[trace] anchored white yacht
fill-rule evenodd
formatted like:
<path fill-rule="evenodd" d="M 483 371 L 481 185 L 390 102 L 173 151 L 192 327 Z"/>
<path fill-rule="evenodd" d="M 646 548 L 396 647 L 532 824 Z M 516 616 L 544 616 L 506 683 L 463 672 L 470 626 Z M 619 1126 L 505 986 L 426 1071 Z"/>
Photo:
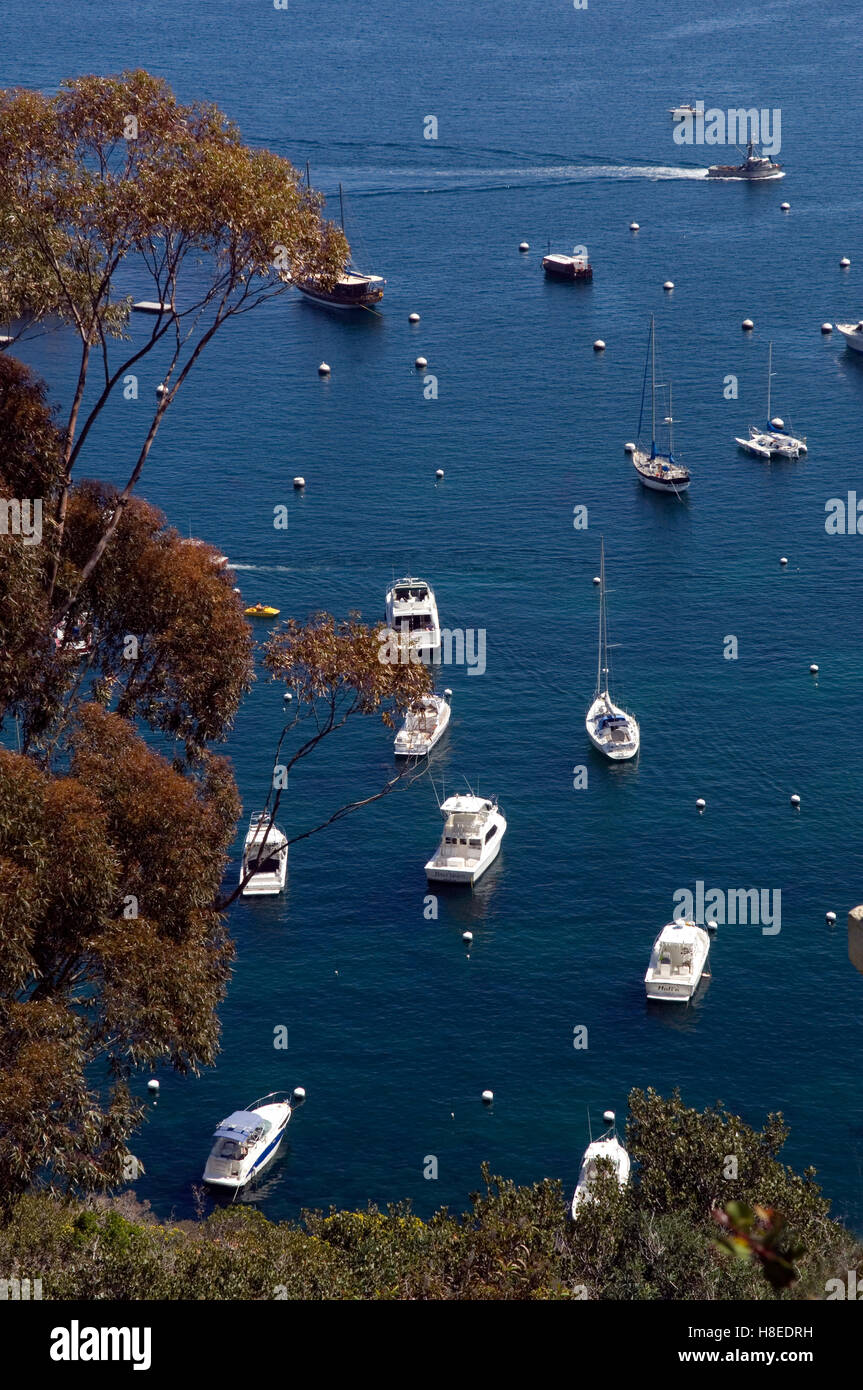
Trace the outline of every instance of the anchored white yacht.
<path fill-rule="evenodd" d="M 273 895 L 283 891 L 286 882 L 288 858 L 288 842 L 284 833 L 276 824 L 270 825 L 270 814 L 266 811 L 252 815 L 246 837 L 240 873 L 241 882 L 251 870 L 252 875 L 242 888 L 242 896 Z"/>
<path fill-rule="evenodd" d="M 292 1112 L 287 1092 L 273 1092 L 242 1110 L 233 1112 L 215 1129 L 213 1145 L 203 1173 L 203 1181 L 211 1186 L 235 1191 L 245 1186 L 267 1166 L 276 1155 Z"/>
<path fill-rule="evenodd" d="M 765 459 L 776 457 L 795 459 L 807 452 L 806 439 L 796 437 L 786 430 L 784 420 L 779 417 L 771 418 L 772 340 L 768 349 L 767 414 L 768 426 L 762 429 L 756 426 L 750 426 L 748 439 L 737 437 L 736 441 L 741 448 L 758 457 Z"/>
<path fill-rule="evenodd" d="M 629 1180 L 631 1164 L 629 1156 L 619 1139 L 615 1127 L 615 1116 L 613 1111 L 606 1111 L 603 1118 L 609 1127 L 601 1137 L 589 1144 L 584 1154 L 571 1206 L 571 1214 L 574 1221 L 578 1217 L 580 1207 L 597 1199 L 592 1189 L 598 1174 L 598 1162 L 603 1159 L 610 1164 L 620 1187 L 625 1188 Z"/>
<path fill-rule="evenodd" d="M 669 109 L 669 113 L 675 118 L 682 118 L 688 116 L 697 116 L 698 110 L 696 106 L 690 103 L 684 103 Z"/>
<path fill-rule="evenodd" d="M 446 689 L 443 695 L 432 694 L 422 697 L 417 709 L 408 710 L 402 727 L 396 735 L 394 742 L 395 757 L 419 758 L 428 754 L 441 738 L 450 722 L 452 690 Z"/>
<path fill-rule="evenodd" d="M 611 760 L 625 760 L 633 757 L 638 753 L 640 745 L 640 729 L 635 717 L 614 703 L 609 692 L 609 677 L 606 595 L 603 539 L 601 546 L 600 589 L 600 605 L 597 680 L 594 698 L 586 717 L 586 730 L 594 746 Z"/>
<path fill-rule="evenodd" d="M 440 809 L 445 818 L 443 837 L 434 856 L 425 866 L 427 880 L 433 881 L 474 884 L 497 857 L 506 828 L 506 821 L 495 800 L 468 794 L 449 797 L 441 804 Z"/>
<path fill-rule="evenodd" d="M 408 647 L 424 660 L 435 661 L 441 652 L 441 633 L 437 606 L 433 590 L 425 580 L 406 576 L 393 584 L 386 594 L 386 620 L 388 625 Z"/>
<path fill-rule="evenodd" d="M 675 460 L 673 450 L 673 439 L 672 392 L 670 383 L 657 383 L 655 357 L 655 318 L 651 315 L 648 355 L 645 365 L 638 433 L 639 443 L 631 454 L 632 461 L 640 480 L 647 488 L 661 492 L 678 494 L 689 488 L 691 480 L 689 471 Z M 657 448 L 657 424 L 656 401 L 657 390 L 668 389 L 668 413 L 660 422 L 667 432 L 667 448 Z M 649 450 L 641 445 L 641 438 L 647 383 L 648 367 L 650 371 L 651 405 L 651 440 Z"/>
<path fill-rule="evenodd" d="M 669 1000 L 673 1002 L 688 1002 L 693 996 L 701 978 L 709 954 L 710 938 L 705 928 L 690 920 L 676 919 L 664 926 L 655 941 L 645 979 L 646 995 L 649 1000 Z"/>
<path fill-rule="evenodd" d="M 847 347 L 857 352 L 863 352 L 863 319 L 856 324 L 836 324 L 837 331 L 843 336 Z"/>

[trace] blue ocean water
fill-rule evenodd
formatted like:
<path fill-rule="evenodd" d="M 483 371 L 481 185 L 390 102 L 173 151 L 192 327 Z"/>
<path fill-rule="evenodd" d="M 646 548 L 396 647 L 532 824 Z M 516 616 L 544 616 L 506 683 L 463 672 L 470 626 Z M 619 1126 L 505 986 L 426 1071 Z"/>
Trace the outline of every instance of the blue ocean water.
<path fill-rule="evenodd" d="M 140 489 L 176 523 L 228 553 L 245 595 L 301 617 L 317 609 L 379 617 L 392 572 L 422 573 L 434 584 L 444 626 L 487 629 L 487 672 L 446 669 L 455 711 L 436 777 L 497 793 L 510 823 L 501 857 L 472 895 L 442 896 L 438 921 L 424 919 L 424 863 L 439 839 L 440 815 L 426 777 L 293 849 L 285 898 L 235 907 L 230 921 L 238 949 L 217 1067 L 197 1079 L 167 1077 L 135 1149 L 148 1170 L 135 1187 L 162 1214 L 190 1215 L 213 1125 L 229 1111 L 278 1086 L 307 1088 L 280 1158 L 251 1198 L 275 1219 L 309 1207 L 412 1198 L 419 1213 L 465 1204 L 483 1161 L 521 1182 L 556 1175 L 572 1186 L 589 1129 L 634 1086 L 679 1087 L 690 1105 L 722 1100 L 754 1124 L 781 1108 L 792 1128 L 788 1161 L 814 1165 L 838 1215 L 863 1231 L 863 981 L 848 963 L 844 914 L 860 897 L 860 537 L 827 535 L 824 502 L 857 487 L 863 368 L 820 323 L 861 317 L 861 75 L 856 4 L 718 3 L 701 19 L 672 3 L 525 0 L 410 7 L 397 0 L 290 0 L 289 10 L 232 1 L 32 6 L 6 0 L 0 82 L 50 90 L 69 75 L 141 65 L 168 79 L 182 99 L 211 98 L 237 120 L 247 139 L 312 167 L 313 183 L 331 196 L 343 182 L 357 258 L 389 281 L 380 316 L 336 317 L 288 295 L 222 333 L 169 413 Z M 781 890 L 781 933 L 721 926 L 712 947 L 713 979 L 689 1011 L 646 1009 L 642 979 L 653 937 L 672 912 L 674 891 L 708 885 Z M 784 180 L 759 187 L 707 183 L 701 172 L 725 152 L 676 146 L 668 106 L 701 98 L 709 106 L 781 109 Z M 368 720 L 334 738 L 292 775 L 283 821 L 292 836 L 392 775 L 391 733 Z M 695 478 L 685 502 L 641 490 L 622 449 L 636 430 L 649 314 L 674 392 L 679 447 Z M 638 765 L 610 767 L 590 751 L 582 721 L 594 684 L 599 536 L 605 536 L 617 688 L 642 722 Z M 262 679 L 244 705 L 228 744 L 248 815 L 264 798 L 282 714 L 281 690 Z M 768 340 L 774 341 L 774 407 L 810 438 L 805 461 L 767 467 L 738 453 L 733 438 L 763 416 Z M 122 478 L 135 434 L 134 403 L 116 401 L 100 427 L 84 471 Z M 539 261 L 548 241 L 559 251 L 586 244 L 596 271 L 590 288 L 545 283 Z M 28 355 L 64 399 L 74 358 L 56 336 L 35 342 Z M 424 399 L 419 352 L 438 379 L 438 399 Z M 272 528 L 273 506 L 288 503 L 289 531 Z M 588 530 L 573 529 L 574 506 L 588 507 Z M 286 1053 L 272 1045 L 279 1024 L 290 1030 Z M 438 1180 L 423 1178 L 426 1155 L 438 1157 Z M 738 660 L 723 658 L 726 636 L 738 638 Z M 588 1027 L 588 1049 L 573 1048 L 576 1026 Z M 588 767 L 588 788 L 572 786 L 577 765 Z M 423 138 L 428 114 L 438 118 L 438 139 Z M 739 399 L 724 398 L 729 374 L 739 378 Z"/>

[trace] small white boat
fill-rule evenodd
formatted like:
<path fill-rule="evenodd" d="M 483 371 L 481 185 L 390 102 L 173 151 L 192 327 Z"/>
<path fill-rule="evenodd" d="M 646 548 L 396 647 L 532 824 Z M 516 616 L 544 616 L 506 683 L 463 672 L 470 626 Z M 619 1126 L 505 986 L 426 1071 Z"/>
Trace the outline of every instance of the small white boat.
<path fill-rule="evenodd" d="M 443 695 L 431 694 L 421 698 L 418 709 L 408 710 L 402 727 L 395 736 L 394 751 L 397 758 L 419 758 L 427 755 L 440 739 L 448 726 L 451 714 L 451 690 L 447 689 Z"/>
<path fill-rule="evenodd" d="M 655 328 L 654 319 L 651 315 L 648 353 L 644 372 L 641 407 L 637 437 L 639 442 L 630 456 L 641 483 L 649 489 L 665 493 L 679 494 L 689 488 L 691 480 L 690 472 L 674 458 L 673 439 L 672 392 L 670 383 L 656 383 Z M 667 432 L 667 448 L 657 447 L 657 423 L 656 402 L 657 390 L 668 389 L 668 413 L 660 422 Z M 650 448 L 641 445 L 641 438 L 647 382 L 648 367 L 650 371 L 651 399 L 651 437 Z"/>
<path fill-rule="evenodd" d="M 386 595 L 386 620 L 388 625 L 405 645 L 423 660 L 434 661 L 439 656 L 441 647 L 441 633 L 437 606 L 434 592 L 425 580 L 406 576 L 393 584 Z"/>
<path fill-rule="evenodd" d="M 470 794 L 448 797 L 439 808 L 445 817 L 444 832 L 435 856 L 424 865 L 427 879 L 432 882 L 438 881 L 473 885 L 488 868 L 498 855 L 506 828 L 506 821 L 495 800 Z"/>
<path fill-rule="evenodd" d="M 242 888 L 242 896 L 272 895 L 280 893 L 285 888 L 288 860 L 288 842 L 284 833 L 276 824 L 270 825 L 270 813 L 265 811 L 252 815 L 246 837 L 240 872 L 241 883 L 251 871 L 251 876 Z"/>
<path fill-rule="evenodd" d="M 647 1000 L 664 1000 L 674 1002 L 688 1002 L 694 994 L 706 965 L 710 944 L 710 936 L 706 929 L 693 921 L 685 919 L 676 919 L 664 926 L 655 940 L 645 978 Z"/>
<path fill-rule="evenodd" d="M 846 346 L 856 352 L 863 352 L 863 319 L 856 324 L 836 324 L 837 331 L 843 336 Z"/>
<path fill-rule="evenodd" d="M 597 680 L 594 698 L 586 717 L 586 730 L 594 746 L 611 760 L 625 760 L 633 757 L 638 753 L 640 745 L 640 729 L 635 717 L 614 703 L 609 692 L 609 671 L 606 595 L 603 540 L 601 544 L 600 586 L 600 605 Z"/>
<path fill-rule="evenodd" d="M 735 442 L 744 450 L 762 459 L 769 459 L 775 457 L 794 459 L 807 452 L 806 439 L 796 437 L 786 430 L 784 420 L 779 417 L 771 417 L 772 353 L 772 340 L 768 348 L 767 409 L 768 426 L 764 428 L 750 426 L 748 439 L 737 437 Z"/>
<path fill-rule="evenodd" d="M 276 1155 L 292 1113 L 287 1092 L 273 1092 L 242 1110 L 233 1112 L 215 1130 L 212 1147 L 203 1174 L 203 1181 L 213 1187 L 237 1191 L 245 1186 L 265 1168 Z"/>
<path fill-rule="evenodd" d="M 155 315 L 169 313 L 173 313 L 173 306 L 167 302 L 143 300 L 132 304 L 133 311 Z"/>
<path fill-rule="evenodd" d="M 584 1153 L 571 1206 L 571 1213 L 573 1220 L 577 1219 L 581 1207 L 596 1200 L 593 1188 L 597 1175 L 599 1160 L 607 1160 L 621 1188 L 625 1188 L 629 1180 L 631 1164 L 629 1156 L 619 1139 L 615 1127 L 614 1111 L 605 1111 L 604 1119 L 609 1128 L 600 1138 L 590 1143 Z"/>
<path fill-rule="evenodd" d="M 684 103 L 675 107 L 668 109 L 673 118 L 680 119 L 689 116 L 695 117 L 698 113 L 697 107 L 689 103 Z"/>
<path fill-rule="evenodd" d="M 547 277 L 568 280 L 592 281 L 593 271 L 586 254 L 570 255 L 558 253 L 552 253 L 550 252 L 542 259 L 542 268 Z"/>
<path fill-rule="evenodd" d="M 52 633 L 55 649 L 64 655 L 85 656 L 91 651 L 93 643 L 92 633 L 88 626 L 88 614 L 83 614 L 81 619 L 70 626 L 64 621 L 59 624 L 54 628 Z"/>

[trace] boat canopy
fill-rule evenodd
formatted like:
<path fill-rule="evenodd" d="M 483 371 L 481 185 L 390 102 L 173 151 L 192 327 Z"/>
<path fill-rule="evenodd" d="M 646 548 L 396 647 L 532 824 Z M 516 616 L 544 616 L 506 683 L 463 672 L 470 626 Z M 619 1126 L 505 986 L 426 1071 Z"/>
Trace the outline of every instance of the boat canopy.
<path fill-rule="evenodd" d="M 626 726 L 628 722 L 626 716 L 620 715 L 612 715 L 606 714 L 601 717 L 597 725 L 597 729 L 612 728 L 622 726 Z"/>
<path fill-rule="evenodd" d="M 221 1122 L 214 1134 L 214 1138 L 243 1139 L 249 1139 L 253 1133 L 266 1127 L 266 1123 L 261 1115 L 250 1111 L 235 1111 Z"/>

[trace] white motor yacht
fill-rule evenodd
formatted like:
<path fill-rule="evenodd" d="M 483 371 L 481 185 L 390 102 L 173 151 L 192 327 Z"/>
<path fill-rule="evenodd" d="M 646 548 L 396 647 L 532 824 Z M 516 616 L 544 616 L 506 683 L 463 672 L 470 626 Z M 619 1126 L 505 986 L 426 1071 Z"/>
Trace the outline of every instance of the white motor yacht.
<path fill-rule="evenodd" d="M 283 890 L 286 882 L 288 859 L 288 842 L 284 833 L 276 824 L 270 825 L 270 813 L 265 811 L 252 815 L 246 837 L 240 873 L 241 883 L 251 871 L 252 875 L 241 889 L 244 896 L 268 895 L 277 894 Z"/>
<path fill-rule="evenodd" d="M 445 817 L 443 836 L 434 857 L 424 865 L 428 881 L 474 884 L 497 857 L 506 828 L 506 821 L 495 800 L 468 794 L 448 797 L 439 808 Z"/>
<path fill-rule="evenodd" d="M 276 1155 L 292 1112 L 287 1092 L 273 1092 L 242 1110 L 233 1112 L 215 1130 L 212 1148 L 203 1173 L 203 1181 L 211 1186 L 235 1191 L 245 1186 L 267 1166 Z"/>
<path fill-rule="evenodd" d="M 422 697 L 417 708 L 408 710 L 402 727 L 395 736 L 394 750 L 396 758 L 419 758 L 428 754 L 444 734 L 450 720 L 451 710 L 450 699 L 453 691 L 446 689 L 443 695 L 432 694 Z"/>
<path fill-rule="evenodd" d="M 615 1127 L 614 1111 L 605 1111 L 604 1119 L 609 1128 L 600 1138 L 590 1143 L 584 1153 L 571 1206 L 572 1219 L 576 1219 L 582 1206 L 596 1200 L 593 1188 L 598 1172 L 598 1165 L 601 1159 L 609 1163 L 620 1187 L 625 1188 L 629 1180 L 631 1164 L 629 1156 L 619 1139 Z"/>
<path fill-rule="evenodd" d="M 386 620 L 389 628 L 423 660 L 434 661 L 439 657 L 441 646 L 441 633 L 437 606 L 433 590 L 425 580 L 406 576 L 393 584 L 386 594 Z"/>
<path fill-rule="evenodd" d="M 675 919 L 664 926 L 655 941 L 645 979 L 646 995 L 649 1000 L 669 1000 L 673 1002 L 688 1002 L 694 994 L 706 965 L 710 944 L 710 937 L 706 929 L 693 921 L 685 919 Z"/>
<path fill-rule="evenodd" d="M 836 324 L 837 331 L 841 334 L 847 347 L 857 352 L 863 352 L 863 319 L 855 324 Z"/>
<path fill-rule="evenodd" d="M 603 540 L 601 544 L 600 589 L 600 606 L 597 681 L 594 697 L 586 716 L 586 730 L 594 746 L 611 760 L 625 760 L 633 757 L 638 753 L 640 745 L 640 729 L 635 717 L 616 704 L 609 693 L 609 670 L 605 573 Z"/>

